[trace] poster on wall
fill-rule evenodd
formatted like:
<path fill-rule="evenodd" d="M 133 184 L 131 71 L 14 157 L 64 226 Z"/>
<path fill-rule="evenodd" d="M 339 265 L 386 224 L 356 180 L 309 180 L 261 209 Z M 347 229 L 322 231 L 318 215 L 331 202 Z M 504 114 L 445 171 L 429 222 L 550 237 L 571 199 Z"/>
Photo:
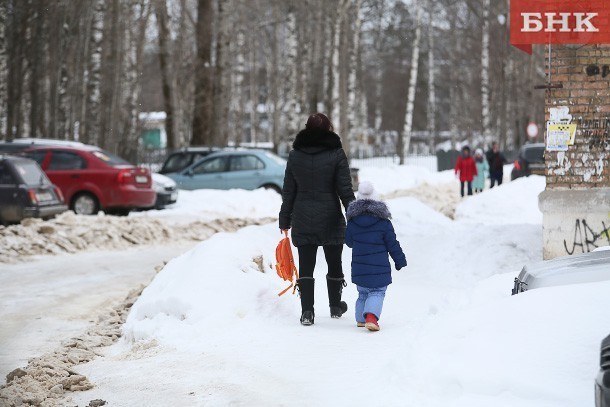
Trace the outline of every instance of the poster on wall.
<path fill-rule="evenodd" d="M 546 151 L 567 151 L 569 146 L 574 145 L 577 127 L 577 125 L 571 123 L 572 119 L 572 115 L 569 114 L 569 107 L 562 107 L 558 108 L 551 108 L 549 112 L 550 114 L 550 119 L 547 123 L 547 136 Z"/>
<path fill-rule="evenodd" d="M 550 128 L 547 132 L 547 143 L 546 147 L 547 151 L 567 151 L 569 146 L 570 138 L 570 132 L 565 130 L 550 130 Z"/>

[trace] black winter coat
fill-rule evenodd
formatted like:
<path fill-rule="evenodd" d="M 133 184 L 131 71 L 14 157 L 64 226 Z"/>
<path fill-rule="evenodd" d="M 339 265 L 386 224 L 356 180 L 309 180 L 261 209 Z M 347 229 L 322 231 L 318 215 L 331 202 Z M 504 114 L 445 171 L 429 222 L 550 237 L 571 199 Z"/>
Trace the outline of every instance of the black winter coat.
<path fill-rule="evenodd" d="M 353 191 L 348 161 L 338 135 L 333 132 L 307 129 L 299 132 L 293 145 L 293 149 L 290 153 L 286 169 L 282 194 L 282 204 L 279 216 L 280 229 L 292 229 L 292 241 L 295 246 L 314 245 L 320 246 L 331 245 L 340 245 L 344 243 L 346 223 L 341 208 L 341 203 L 345 209 L 355 198 Z"/>

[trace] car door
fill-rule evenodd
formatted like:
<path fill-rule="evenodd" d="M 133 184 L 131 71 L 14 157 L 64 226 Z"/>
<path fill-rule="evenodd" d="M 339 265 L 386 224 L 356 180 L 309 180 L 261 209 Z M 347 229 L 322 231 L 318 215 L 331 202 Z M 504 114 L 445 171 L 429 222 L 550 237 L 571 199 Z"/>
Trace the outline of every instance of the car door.
<path fill-rule="evenodd" d="M 83 182 L 86 182 L 87 174 L 86 175 L 87 161 L 75 151 L 59 150 L 54 150 L 51 150 L 51 156 L 44 169 L 51 182 L 60 188 L 67 202 L 70 202 L 73 194 L 79 190 Z"/>
<path fill-rule="evenodd" d="M 227 169 L 227 156 L 217 156 L 202 160 L 190 167 L 178 177 L 174 178 L 181 189 L 191 190 L 200 189 L 227 189 L 225 183 L 225 177 Z"/>
<path fill-rule="evenodd" d="M 242 155 L 234 155 L 230 156 L 229 170 L 226 176 L 226 181 L 228 188 L 236 188 L 250 190 L 256 189 L 263 185 L 263 173 L 265 169 L 265 164 L 256 155 L 250 154 L 244 154 Z"/>
<path fill-rule="evenodd" d="M 0 161 L 0 223 L 3 221 L 14 221 L 20 218 L 21 207 L 19 189 L 19 183 L 14 175 L 10 165 L 7 161 Z"/>

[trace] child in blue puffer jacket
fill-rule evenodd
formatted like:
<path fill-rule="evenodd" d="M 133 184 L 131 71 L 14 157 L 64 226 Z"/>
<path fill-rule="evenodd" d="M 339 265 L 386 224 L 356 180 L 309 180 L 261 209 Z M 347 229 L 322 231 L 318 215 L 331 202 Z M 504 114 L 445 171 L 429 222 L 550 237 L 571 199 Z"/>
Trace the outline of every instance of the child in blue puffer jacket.
<path fill-rule="evenodd" d="M 353 249 L 352 254 L 352 282 L 357 285 L 359 296 L 355 304 L 357 327 L 365 327 L 372 331 L 376 331 L 380 329 L 378 322 L 380 316 L 387 287 L 392 281 L 390 264 L 388 254 L 392 257 L 397 270 L 407 266 L 406 257 L 396 237 L 393 226 L 390 220 L 391 215 L 386 204 L 378 200 L 373 185 L 369 182 L 363 182 L 359 184 L 358 199 L 350 203 L 347 212 L 348 221 L 345 238 L 347 246 Z"/>

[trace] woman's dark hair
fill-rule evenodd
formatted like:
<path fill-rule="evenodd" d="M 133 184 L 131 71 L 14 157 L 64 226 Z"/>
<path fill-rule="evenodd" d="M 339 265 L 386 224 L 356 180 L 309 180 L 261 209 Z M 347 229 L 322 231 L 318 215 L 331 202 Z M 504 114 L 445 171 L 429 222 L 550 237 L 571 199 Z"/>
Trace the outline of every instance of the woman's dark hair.
<path fill-rule="evenodd" d="M 314 130 L 316 129 L 326 131 L 334 131 L 333 125 L 330 120 L 325 114 L 321 113 L 316 113 L 311 115 L 310 115 L 308 119 L 305 127 L 310 130 Z"/>

